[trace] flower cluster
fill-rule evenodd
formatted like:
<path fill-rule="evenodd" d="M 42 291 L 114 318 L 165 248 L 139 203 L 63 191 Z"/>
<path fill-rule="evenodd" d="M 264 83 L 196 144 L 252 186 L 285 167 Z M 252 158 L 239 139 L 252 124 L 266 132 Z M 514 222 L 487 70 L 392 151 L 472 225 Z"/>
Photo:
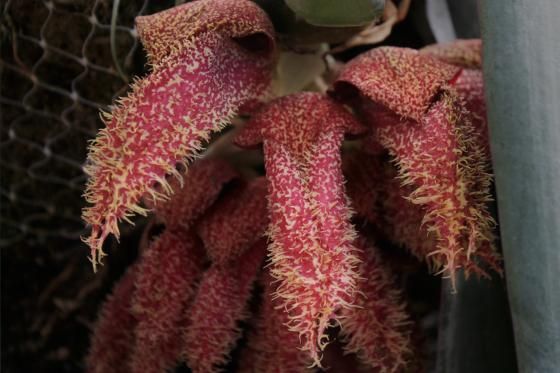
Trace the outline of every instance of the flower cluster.
<path fill-rule="evenodd" d="M 275 33 L 266 13 L 249 0 L 200 0 L 136 20 L 138 32 L 149 58 L 152 73 L 134 83 L 130 94 L 119 102 L 90 148 L 86 198 L 91 204 L 82 215 L 93 230 L 87 240 L 94 269 L 102 262 L 104 241 L 109 234 L 119 236 L 118 223 L 136 213 L 146 215 L 150 210 L 165 229 L 142 250 L 140 260 L 129 268 L 102 309 L 87 362 L 90 372 L 163 372 L 183 360 L 196 373 L 222 370 L 245 330 L 246 339 L 237 362 L 240 372 L 296 372 L 321 367 L 322 354 L 337 332 L 346 354 L 355 354 L 361 364 L 379 372 L 403 372 L 413 359 L 412 324 L 403 297 L 375 240 L 391 241 L 408 249 L 416 257 L 453 280 L 458 270 L 485 276 L 489 269 L 500 271 L 499 257 L 494 247 L 494 222 L 486 206 L 490 198 L 491 178 L 480 59 L 480 41 L 472 40 L 432 46 L 419 50 L 383 46 L 364 53 L 342 67 L 327 93 L 302 92 L 272 99 L 269 90 L 277 55 Z M 203 151 L 211 136 L 233 122 L 233 135 L 225 139 L 231 147 L 263 149 L 264 175 Z M 360 140 L 344 148 L 345 135 Z"/>

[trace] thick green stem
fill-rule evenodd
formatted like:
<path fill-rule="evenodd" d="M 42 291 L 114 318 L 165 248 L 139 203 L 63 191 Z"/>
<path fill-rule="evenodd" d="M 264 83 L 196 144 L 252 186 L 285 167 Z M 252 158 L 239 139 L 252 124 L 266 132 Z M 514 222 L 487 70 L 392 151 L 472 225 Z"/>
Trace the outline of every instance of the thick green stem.
<path fill-rule="evenodd" d="M 512 313 L 519 368 L 521 372 L 558 372 L 560 365 L 560 93 L 560 0 L 520 0 L 503 2 L 486 0 L 480 2 L 482 32 L 484 45 L 484 68 L 493 159 L 507 283 Z"/>

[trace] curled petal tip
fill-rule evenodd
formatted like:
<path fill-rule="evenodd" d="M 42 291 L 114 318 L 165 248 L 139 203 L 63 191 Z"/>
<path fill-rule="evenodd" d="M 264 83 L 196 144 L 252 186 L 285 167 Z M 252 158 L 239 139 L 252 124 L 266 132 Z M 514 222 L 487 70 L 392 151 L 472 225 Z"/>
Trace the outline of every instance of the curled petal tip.
<path fill-rule="evenodd" d="M 334 96 L 348 92 L 348 88 L 352 87 L 370 100 L 379 103 L 401 116 L 418 120 L 422 118 L 432 103 L 433 99 L 442 88 L 459 73 L 460 69 L 440 61 L 428 55 L 423 55 L 414 49 L 391 47 L 379 47 L 364 53 L 352 60 L 345 66 L 334 84 Z"/>

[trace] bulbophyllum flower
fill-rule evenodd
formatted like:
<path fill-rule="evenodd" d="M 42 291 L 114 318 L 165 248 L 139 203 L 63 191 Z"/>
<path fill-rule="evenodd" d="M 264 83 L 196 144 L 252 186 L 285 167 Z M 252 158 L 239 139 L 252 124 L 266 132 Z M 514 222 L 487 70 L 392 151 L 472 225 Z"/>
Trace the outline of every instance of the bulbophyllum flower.
<path fill-rule="evenodd" d="M 236 140 L 239 145 L 250 146 L 263 142 L 265 165 L 268 183 L 268 206 L 270 217 L 269 235 L 272 241 L 269 246 L 272 274 L 279 282 L 276 292 L 288 314 L 288 328 L 299 335 L 302 341 L 302 349 L 309 352 L 316 365 L 320 365 L 320 353 L 328 342 L 327 328 L 338 319 L 337 314 L 342 307 L 349 307 L 354 295 L 357 278 L 356 266 L 359 262 L 353 244 L 355 232 L 349 221 L 351 215 L 344 189 L 344 181 L 341 169 L 341 145 L 345 132 L 360 133 L 363 129 L 353 116 L 336 102 L 317 93 L 301 93 L 284 97 L 274 101 L 255 114 Z"/>
<path fill-rule="evenodd" d="M 92 205 L 83 210 L 83 219 L 92 227 L 91 236 L 84 240 L 91 247 L 91 260 L 95 269 L 104 255 L 102 245 L 109 233 L 119 237 L 118 222 L 128 220 L 134 213 L 147 214 L 147 209 L 140 206 L 139 201 L 147 193 L 161 200 L 161 194 L 151 193 L 158 185 L 164 197 L 174 193 L 165 178 L 167 173 L 179 177 L 176 165 L 194 157 L 213 131 L 220 131 L 243 103 L 263 95 L 269 84 L 273 66 L 274 42 L 272 25 L 264 12 L 249 0 L 203 0 L 179 6 L 153 15 L 136 18 L 138 34 L 148 54 L 152 70 L 148 76 L 135 81 L 128 96 L 120 100 L 112 113 L 104 115 L 106 127 L 100 131 L 90 147 L 86 169 L 89 179 L 85 193 L 86 199 Z"/>
<path fill-rule="evenodd" d="M 260 239 L 268 224 L 268 215 L 266 195 L 267 188 L 265 177 L 259 177 L 245 184 L 238 185 L 235 189 L 223 196 L 204 216 L 197 224 L 196 231 L 203 242 L 207 253 L 212 262 L 226 265 L 229 262 L 239 257 L 246 250 Z"/>
<path fill-rule="evenodd" d="M 490 198 L 489 159 L 480 129 L 476 127 L 461 95 L 454 89 L 454 85 L 461 76 L 461 68 L 443 62 L 427 54 L 405 48 L 383 47 L 366 52 L 348 63 L 341 73 L 334 86 L 334 94 L 352 102 L 371 126 L 373 139 L 390 152 L 399 171 L 398 176 L 402 183 L 413 188 L 407 199 L 413 204 L 422 206 L 424 213 L 422 223 L 427 226 L 427 231 L 435 234 L 437 245 L 428 255 L 437 267 L 453 280 L 457 269 L 465 266 L 477 250 L 492 250 L 494 222 L 486 206 Z"/>
<path fill-rule="evenodd" d="M 252 288 L 265 257 L 266 251 L 266 243 L 265 239 L 261 239 L 250 248 L 246 248 L 241 255 L 228 262 L 214 263 L 203 275 L 197 294 L 187 312 L 188 316 L 188 323 L 184 340 L 183 352 L 187 363 L 191 371 L 200 373 L 220 371 L 229 360 L 229 355 L 242 333 L 239 323 L 247 320 L 250 316 L 248 304 Z"/>
<path fill-rule="evenodd" d="M 168 229 L 155 239 L 137 264 L 137 274 L 135 280 L 135 289 L 131 303 L 132 314 L 138 321 L 133 331 L 134 335 L 134 347 L 131 358 L 131 372 L 163 372 L 175 366 L 180 361 L 182 329 L 186 326 L 186 310 L 196 292 L 198 281 L 204 268 L 204 253 L 200 243 L 192 233 Z"/>

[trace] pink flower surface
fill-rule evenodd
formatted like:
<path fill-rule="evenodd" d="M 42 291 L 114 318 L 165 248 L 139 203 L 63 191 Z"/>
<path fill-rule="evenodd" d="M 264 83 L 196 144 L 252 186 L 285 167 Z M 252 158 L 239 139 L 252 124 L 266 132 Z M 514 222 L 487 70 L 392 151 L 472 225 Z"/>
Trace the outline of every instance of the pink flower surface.
<path fill-rule="evenodd" d="M 222 189 L 227 183 L 231 182 L 239 177 L 238 173 L 225 161 L 213 159 L 202 159 L 195 162 L 188 170 L 183 180 L 173 179 L 169 182 L 174 193 L 168 200 L 162 201 L 158 201 L 157 197 L 147 196 L 146 203 L 150 208 L 154 209 L 156 217 L 168 228 L 172 228 L 180 227 L 185 230 L 190 229 L 193 225 L 218 198 Z"/>
<path fill-rule="evenodd" d="M 360 248 L 361 265 L 359 269 L 361 277 L 358 287 L 359 292 L 353 307 L 341 310 L 341 332 L 342 338 L 346 343 L 344 350 L 348 353 L 355 353 L 361 361 L 377 372 L 399 372 L 404 371 L 412 353 L 411 340 L 412 324 L 405 310 L 405 306 L 400 292 L 396 287 L 388 266 L 383 263 L 377 249 L 368 244 L 364 238 L 359 238 L 356 245 Z"/>
<path fill-rule="evenodd" d="M 239 186 L 222 197 L 205 215 L 198 223 L 196 230 L 203 242 L 209 258 L 215 263 L 226 264 L 230 261 L 239 257 L 249 247 L 262 238 L 268 223 L 268 215 L 266 195 L 267 191 L 266 179 L 261 177 L 253 180 L 248 183 Z"/>
<path fill-rule="evenodd" d="M 217 372 L 228 362 L 229 355 L 241 335 L 240 322 L 249 319 L 248 303 L 254 283 L 265 257 L 266 249 L 266 241 L 262 239 L 238 257 L 227 263 L 215 263 L 204 273 L 196 296 L 192 304 L 187 311 L 189 321 L 185 337 L 183 350 L 187 364 L 193 372 Z"/>
<path fill-rule="evenodd" d="M 276 283 L 268 272 L 261 277 L 261 283 L 264 287 L 259 312 L 248 335 L 248 343 L 241 355 L 238 369 L 239 373 L 255 373 L 259 372 L 284 373 L 312 372 L 315 370 L 310 368 L 313 362 L 308 352 L 301 350 L 298 334 L 289 331 L 285 324 L 290 322 L 289 316 L 282 306 L 279 299 L 275 296 L 276 290 Z"/>
<path fill-rule="evenodd" d="M 203 251 L 194 235 L 177 231 L 167 230 L 152 243 L 137 265 L 136 289 L 132 301 L 132 311 L 138 322 L 135 331 L 135 344 L 131 362 L 132 372 L 162 372 L 174 367 L 180 358 L 182 329 L 186 326 L 186 309 L 196 292 L 198 281 L 203 269 Z"/>

